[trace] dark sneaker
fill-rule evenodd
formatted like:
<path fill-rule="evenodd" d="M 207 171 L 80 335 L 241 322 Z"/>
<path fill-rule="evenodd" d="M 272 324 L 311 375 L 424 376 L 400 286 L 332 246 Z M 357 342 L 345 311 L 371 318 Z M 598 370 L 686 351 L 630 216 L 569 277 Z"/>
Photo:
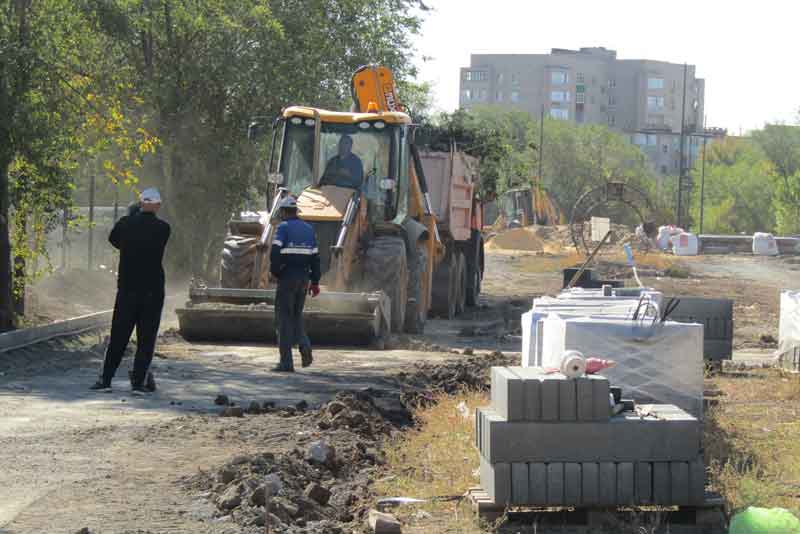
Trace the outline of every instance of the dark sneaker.
<path fill-rule="evenodd" d="M 134 386 L 133 388 L 132 386 L 131 394 L 134 396 L 140 397 L 144 396 L 148 396 L 151 392 L 147 390 L 144 386 Z"/>
<path fill-rule="evenodd" d="M 99 380 L 89 388 L 92 391 L 104 393 L 111 393 L 112 389 L 110 384 L 106 384 Z"/>
<path fill-rule="evenodd" d="M 154 376 L 152 372 L 148 372 L 145 380 L 144 387 L 147 391 L 152 393 L 156 391 L 156 382 Z"/>
<path fill-rule="evenodd" d="M 272 368 L 272 371 L 275 372 L 289 373 L 294 372 L 294 368 L 292 367 L 283 366 L 280 364 Z"/>
<path fill-rule="evenodd" d="M 310 346 L 301 346 L 300 348 L 302 368 L 309 367 L 313 362 L 312 350 Z"/>

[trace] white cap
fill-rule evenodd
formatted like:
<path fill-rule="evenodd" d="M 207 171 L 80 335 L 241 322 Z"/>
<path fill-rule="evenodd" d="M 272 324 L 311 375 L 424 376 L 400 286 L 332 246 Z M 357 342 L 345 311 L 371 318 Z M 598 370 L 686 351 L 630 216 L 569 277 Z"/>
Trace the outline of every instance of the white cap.
<path fill-rule="evenodd" d="M 155 188 L 146 188 L 141 192 L 140 197 L 140 201 L 143 203 L 151 203 L 155 204 L 157 203 L 161 203 L 161 197 L 159 191 Z"/>

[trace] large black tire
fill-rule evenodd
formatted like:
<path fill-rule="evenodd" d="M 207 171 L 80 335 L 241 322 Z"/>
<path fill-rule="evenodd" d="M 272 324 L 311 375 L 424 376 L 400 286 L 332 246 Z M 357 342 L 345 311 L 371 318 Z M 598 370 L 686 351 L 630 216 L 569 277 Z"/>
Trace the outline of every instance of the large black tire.
<path fill-rule="evenodd" d="M 378 236 L 370 243 L 365 254 L 364 271 L 364 287 L 369 290 L 383 290 L 391 300 L 391 332 L 402 332 L 405 320 L 409 272 L 408 272 L 406 247 L 403 238 L 394 236 Z"/>
<path fill-rule="evenodd" d="M 480 232 L 473 229 L 469 247 L 466 251 L 467 265 L 467 279 L 465 300 L 466 306 L 473 307 L 479 303 L 479 298 L 483 274 L 483 240 Z"/>
<path fill-rule="evenodd" d="M 450 320 L 454 318 L 456 314 L 457 298 L 457 260 L 452 251 L 448 251 L 447 255 L 443 261 L 437 266 L 434 272 L 432 287 L 432 305 L 431 310 L 437 316 Z"/>
<path fill-rule="evenodd" d="M 425 325 L 427 318 L 427 307 L 425 301 L 423 278 L 427 270 L 428 258 L 428 251 L 423 241 L 417 244 L 415 257 L 412 258 L 411 267 L 409 271 L 408 298 L 408 304 L 406 309 L 405 324 L 405 332 L 415 334 L 420 334 L 424 333 Z"/>
<path fill-rule="evenodd" d="M 467 275 L 467 267 L 466 260 L 462 252 L 457 252 L 456 257 L 457 270 L 456 273 L 456 315 L 461 315 L 465 310 Z"/>
<path fill-rule="evenodd" d="M 225 239 L 221 256 L 220 285 L 224 288 L 250 288 L 251 284 L 256 257 L 258 238 L 251 236 L 228 235 Z M 266 285 L 266 258 L 262 258 L 262 284 Z"/>

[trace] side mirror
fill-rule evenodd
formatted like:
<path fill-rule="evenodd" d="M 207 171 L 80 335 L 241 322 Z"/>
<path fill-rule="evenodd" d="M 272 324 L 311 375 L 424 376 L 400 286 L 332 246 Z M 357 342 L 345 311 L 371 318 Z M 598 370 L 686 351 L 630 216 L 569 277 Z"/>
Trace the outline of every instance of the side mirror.
<path fill-rule="evenodd" d="M 284 177 L 282 173 L 269 173 L 268 176 L 268 182 L 271 184 L 278 185 L 282 185 L 284 182 Z"/>
<path fill-rule="evenodd" d="M 264 125 L 257 121 L 254 121 L 249 124 L 248 129 L 248 138 L 251 142 L 255 142 L 259 140 L 263 136 L 264 132 Z"/>

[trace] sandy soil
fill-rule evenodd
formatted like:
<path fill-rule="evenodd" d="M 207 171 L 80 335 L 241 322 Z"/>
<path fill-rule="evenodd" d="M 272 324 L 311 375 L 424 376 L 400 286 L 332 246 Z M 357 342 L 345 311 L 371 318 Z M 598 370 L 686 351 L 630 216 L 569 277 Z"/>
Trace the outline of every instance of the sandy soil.
<path fill-rule="evenodd" d="M 419 361 L 435 362 L 455 357 L 449 350 L 470 347 L 478 351 L 519 350 L 515 322 L 534 296 L 557 291 L 561 286 L 560 259 L 507 251 L 488 254 L 482 306 L 457 322 L 431 321 L 426 336 L 396 339 L 393 350 L 380 352 L 344 347 L 315 349 L 315 366 L 287 377 L 268 371 L 279 359 L 274 346 L 206 345 L 187 344 L 171 334 L 162 337 L 155 362 L 160 391 L 150 399 L 131 398 L 124 377 L 129 361 L 124 361 L 112 394 L 92 394 L 85 389 L 95 380 L 103 350 L 102 340 L 91 336 L 0 355 L 0 466 L 0 533 L 73 533 L 86 526 L 94 533 L 238 533 L 236 525 L 212 520 L 210 504 L 187 491 L 180 481 L 202 469 L 211 469 L 235 453 L 268 447 L 278 452 L 289 448 L 305 430 L 293 420 L 269 415 L 240 419 L 218 418 L 214 397 L 223 393 L 245 406 L 252 400 L 290 404 L 302 399 L 315 406 L 333 397 L 339 390 L 396 387 L 390 377 Z M 757 347 L 760 334 L 777 334 L 777 292 L 797 279 L 797 265 L 781 259 L 713 258 L 685 262 L 696 275 L 688 279 L 653 278 L 644 280 L 666 291 L 736 298 L 736 346 Z M 258 444 L 252 438 L 254 424 L 260 425 Z M 265 436 L 264 425 L 272 425 Z"/>

